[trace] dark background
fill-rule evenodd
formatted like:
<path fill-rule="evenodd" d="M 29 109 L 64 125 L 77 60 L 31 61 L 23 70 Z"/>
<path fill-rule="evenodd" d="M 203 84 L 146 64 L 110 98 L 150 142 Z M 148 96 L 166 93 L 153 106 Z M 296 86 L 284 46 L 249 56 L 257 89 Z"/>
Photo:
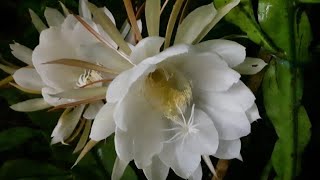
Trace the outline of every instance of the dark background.
<path fill-rule="evenodd" d="M 50 147 L 50 134 L 57 120 L 59 113 L 55 113 L 47 114 L 46 112 L 25 114 L 12 111 L 9 107 L 10 104 L 27 99 L 31 97 L 8 86 L 0 87 L 0 131 L 4 131 L 16 127 L 26 127 L 42 135 L 34 135 L 16 146 L 7 150 L 0 151 L 0 167 L 6 162 L 18 159 L 30 159 L 34 161 L 49 162 L 62 169 L 69 169 L 72 160 L 68 162 L 60 159 L 56 155 L 59 150 L 60 158 L 66 157 L 61 154 L 61 149 L 66 150 L 65 154 L 71 153 L 69 148 L 57 145 Z M 320 5 L 303 5 L 309 16 L 314 35 L 314 40 L 310 47 L 312 54 L 312 61 L 304 67 L 304 90 L 303 103 L 308 113 L 312 126 L 312 135 L 311 140 L 303 156 L 301 174 L 297 179 L 315 179 L 319 178 L 318 171 L 318 160 L 320 160 L 320 86 L 320 64 L 319 60 L 320 56 L 320 25 L 319 21 L 320 15 Z M 29 17 L 28 8 L 33 9 L 37 14 L 42 15 L 46 6 L 60 8 L 58 2 L 54 0 L 9 0 L 0 2 L 0 52 L 3 58 L 10 62 L 22 66 L 23 64 L 15 59 L 10 52 L 9 44 L 15 41 L 32 48 L 36 46 L 38 42 L 38 33 L 32 25 Z M 249 136 L 242 139 L 243 143 L 242 153 L 244 161 L 232 160 L 226 179 L 259 179 L 264 167 L 269 159 L 275 142 L 277 138 L 271 124 L 267 119 L 263 108 L 261 91 L 257 93 L 257 101 L 263 120 L 253 123 L 252 128 L 252 132 Z M 121 24 L 126 16 L 124 8 L 119 0 L 108 0 L 99 1 L 91 1 L 100 6 L 105 5 L 109 8 L 116 18 L 117 24 Z M 214 33 L 210 33 L 209 38 L 216 38 L 236 32 L 241 33 L 241 31 L 236 27 L 223 21 L 215 27 Z M 73 12 L 77 12 L 77 2 L 72 0 L 65 0 L 63 1 Z M 258 47 L 252 43 L 248 42 L 244 42 L 252 55 L 257 53 Z M 162 18 L 161 32 L 164 33 L 165 25 L 169 15 L 168 7 Z M 192 9 L 200 5 L 211 3 L 207 0 L 205 1 L 194 1 L 189 8 Z M 8 75 L 0 71 L 0 78 L 2 79 Z M 16 139 L 17 133 L 10 136 L 12 142 Z M 144 177 L 141 171 L 137 171 L 139 179 Z M 204 179 L 209 172 L 205 167 L 204 169 Z M 169 179 L 176 179 L 175 175 L 171 174 Z M 86 168 L 88 175 L 90 170 Z M 46 174 L 42 178 L 47 179 Z M 84 180 L 89 178 L 82 176 Z M 17 169 L 17 174 L 21 171 Z"/>

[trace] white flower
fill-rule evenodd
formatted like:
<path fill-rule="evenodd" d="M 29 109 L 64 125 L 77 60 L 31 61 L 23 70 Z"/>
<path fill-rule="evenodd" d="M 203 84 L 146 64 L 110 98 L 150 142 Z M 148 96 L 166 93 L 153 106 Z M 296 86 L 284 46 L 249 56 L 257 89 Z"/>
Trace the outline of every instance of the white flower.
<path fill-rule="evenodd" d="M 148 168 L 156 162 L 162 162 L 166 168 L 172 168 L 181 178 L 190 178 L 199 166 L 201 155 L 212 155 L 219 158 L 229 159 L 240 157 L 240 138 L 250 133 L 250 123 L 259 118 L 258 110 L 254 102 L 255 98 L 251 91 L 241 82 L 239 73 L 232 69 L 243 63 L 245 59 L 245 48 L 239 44 L 228 40 L 211 40 L 193 46 L 185 45 L 177 45 L 169 48 L 159 53 L 163 40 L 159 37 L 148 37 L 139 42 L 133 50 L 131 57 L 132 62 L 142 62 L 117 76 L 110 85 L 107 92 L 107 100 L 106 111 L 100 111 L 93 125 L 90 137 L 94 141 L 101 141 L 113 132 L 105 128 L 116 126 L 115 137 L 116 150 L 120 160 L 126 162 L 134 160 L 137 167 L 149 172 Z M 161 161 L 152 161 L 156 156 Z M 265 65 L 261 65 L 259 70 Z M 113 116 L 109 115 L 113 112 Z"/>
<path fill-rule="evenodd" d="M 44 109 L 50 106 L 57 106 L 71 103 L 99 96 L 104 100 L 107 85 L 117 74 L 133 66 L 132 63 L 111 48 L 117 49 L 117 45 L 111 38 L 95 20 L 87 6 L 87 0 L 79 0 L 79 10 L 81 18 L 95 33 L 90 32 L 87 27 L 74 16 L 66 14 L 65 18 L 57 9 L 46 8 L 45 15 L 49 27 L 48 29 L 33 11 L 29 10 L 34 24 L 40 33 L 39 44 L 33 51 L 30 49 L 17 43 L 11 45 L 12 52 L 16 57 L 29 65 L 29 67 L 18 69 L 13 76 L 17 84 L 29 92 L 42 92 L 43 99 L 36 99 L 37 103 L 32 103 L 36 100 L 28 101 L 11 106 L 14 109 L 20 111 L 34 111 Z M 59 121 L 52 134 L 52 143 L 63 142 L 71 136 L 78 123 L 81 129 L 84 124 L 80 122 L 81 117 L 92 120 L 103 105 L 102 101 L 98 99 L 96 102 L 91 103 L 86 106 L 81 105 L 72 109 L 66 109 L 65 113 L 60 117 Z M 82 62 L 89 63 L 95 66 L 108 69 L 110 73 L 102 72 L 95 70 L 55 63 L 56 60 L 75 60 L 80 63 Z M 122 34 L 130 43 L 135 44 L 132 40 L 133 34 L 128 23 L 129 22 L 125 22 Z M 110 19 L 114 25 L 115 21 L 110 11 L 106 8 L 100 8 Z M 107 47 L 104 43 L 108 43 L 112 47 Z M 100 37 L 98 39 L 94 33 Z"/>
<path fill-rule="evenodd" d="M 133 160 L 138 168 L 143 170 L 148 179 L 166 179 L 170 167 L 181 178 L 201 179 L 202 173 L 200 162 L 202 157 L 209 167 L 212 167 L 209 155 L 224 159 L 241 158 L 240 152 L 241 146 L 240 138 L 250 133 L 250 123 L 259 118 L 258 110 L 254 102 L 255 98 L 251 91 L 240 80 L 240 75 L 236 70 L 244 74 L 253 74 L 261 70 L 266 64 L 260 59 L 246 58 L 245 48 L 236 42 L 225 40 L 212 40 L 197 44 L 216 23 L 231 9 L 240 2 L 236 0 L 217 11 L 212 4 L 200 7 L 188 15 L 178 28 L 174 46 L 168 48 L 161 52 L 159 51 L 165 39 L 155 36 L 143 39 L 133 48 L 129 60 L 137 66 L 123 72 L 114 79 L 107 90 L 107 103 L 98 113 L 91 129 L 90 138 L 94 141 L 99 141 L 106 138 L 115 131 L 115 146 L 118 157 L 114 166 L 112 179 L 119 179 L 128 163 Z M 156 15 L 147 19 L 149 34 L 158 35 L 157 29 L 149 28 L 157 19 Z M 152 8 L 147 4 L 146 14 L 151 14 Z M 166 37 L 166 41 L 170 41 L 170 35 Z M 157 3 L 153 3 L 153 7 L 157 7 Z"/>

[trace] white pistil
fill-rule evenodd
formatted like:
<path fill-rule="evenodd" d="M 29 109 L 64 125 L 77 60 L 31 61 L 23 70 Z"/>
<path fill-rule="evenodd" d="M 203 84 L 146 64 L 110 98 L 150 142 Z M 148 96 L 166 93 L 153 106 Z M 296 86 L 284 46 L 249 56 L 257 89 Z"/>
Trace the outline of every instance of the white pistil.
<path fill-rule="evenodd" d="M 185 138 L 189 135 L 194 134 L 199 132 L 199 129 L 197 129 L 198 124 L 194 124 L 194 110 L 195 104 L 193 104 L 191 111 L 191 113 L 189 118 L 187 121 L 181 109 L 177 105 L 177 108 L 179 111 L 182 118 L 183 119 L 173 120 L 174 123 L 178 125 L 179 126 L 169 129 L 165 129 L 162 131 L 178 131 L 175 135 L 168 140 L 163 143 L 169 143 L 182 139 L 182 144 L 184 144 Z"/>

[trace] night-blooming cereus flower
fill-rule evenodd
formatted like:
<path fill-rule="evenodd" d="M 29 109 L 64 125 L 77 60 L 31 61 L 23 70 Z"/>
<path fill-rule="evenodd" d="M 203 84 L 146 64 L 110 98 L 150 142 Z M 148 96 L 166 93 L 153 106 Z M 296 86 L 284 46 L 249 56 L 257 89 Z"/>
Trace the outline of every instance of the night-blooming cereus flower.
<path fill-rule="evenodd" d="M 239 71 L 243 74 L 254 74 L 262 69 L 266 64 L 261 60 L 256 58 L 246 58 L 245 48 L 236 42 L 225 40 L 211 40 L 198 43 L 214 25 L 220 19 L 233 7 L 240 1 L 236 1 L 217 11 L 212 4 L 198 8 L 187 16 L 178 28 L 174 46 L 168 48 L 160 52 L 164 39 L 157 36 L 157 30 L 148 26 L 148 32 L 155 36 L 142 39 L 133 49 L 129 60 L 137 65 L 123 72 L 114 79 L 107 90 L 107 104 L 103 106 L 97 115 L 92 127 L 90 138 L 94 141 L 99 141 L 106 138 L 115 131 L 115 144 L 118 157 L 115 163 L 112 179 L 119 179 L 128 163 L 133 160 L 138 168 L 143 170 L 148 179 L 166 179 L 170 167 L 181 178 L 202 179 L 202 169 L 200 163 L 202 157 L 209 167 L 212 167 L 209 155 L 224 159 L 241 158 L 240 152 L 241 146 L 240 138 L 250 133 L 250 123 L 259 118 L 258 109 L 254 102 L 255 98 L 251 91 L 241 82 Z M 153 1 L 147 1 L 146 8 L 146 16 L 149 12 L 147 8 Z M 154 21 L 146 19 L 148 23 L 152 25 Z M 165 41 L 170 41 L 170 36 L 166 36 Z"/>
<path fill-rule="evenodd" d="M 112 39 L 95 20 L 92 16 L 85 0 L 80 0 L 80 16 L 68 15 L 65 17 L 58 11 L 53 9 L 47 8 L 45 14 L 47 20 L 50 27 L 41 26 L 38 24 L 43 24 L 35 14 L 31 13 L 35 26 L 41 29 L 39 44 L 33 51 L 21 45 L 17 44 L 11 45 L 14 55 L 30 65 L 30 67 L 19 69 L 13 76 L 17 84 L 29 92 L 41 92 L 43 97 L 26 101 L 12 106 L 13 109 L 21 111 L 32 111 L 44 109 L 53 106 L 66 108 L 52 134 L 52 143 L 71 141 L 84 129 L 78 145 L 75 151 L 80 150 L 85 144 L 88 136 L 92 121 L 104 103 L 105 96 L 107 85 L 116 75 L 132 66 L 131 62 L 128 61 L 126 55 L 117 51 L 118 46 Z M 122 33 L 118 32 L 124 40 L 132 40 L 132 33 L 127 23 L 124 23 L 125 29 Z M 105 8 L 99 8 L 107 18 L 109 18 L 114 27 L 115 21 L 109 10 Z M 103 52 L 97 55 L 96 51 Z M 126 42 L 122 42 L 135 44 L 135 42 Z"/>

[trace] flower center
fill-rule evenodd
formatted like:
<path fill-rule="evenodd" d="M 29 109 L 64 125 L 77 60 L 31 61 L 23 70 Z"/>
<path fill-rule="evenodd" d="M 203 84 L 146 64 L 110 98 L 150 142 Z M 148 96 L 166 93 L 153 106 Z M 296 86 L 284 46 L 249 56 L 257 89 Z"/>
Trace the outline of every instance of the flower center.
<path fill-rule="evenodd" d="M 173 67 L 169 66 L 165 66 L 157 69 L 153 72 L 149 74 L 146 80 L 145 85 L 145 94 L 149 102 L 156 108 L 163 112 L 165 116 L 170 119 L 174 120 L 178 117 L 179 113 L 179 107 L 183 112 L 189 104 L 192 99 L 192 92 L 190 83 L 182 73 L 178 71 Z"/>
<path fill-rule="evenodd" d="M 100 73 L 94 70 L 84 70 L 84 73 L 80 75 L 77 83 L 77 86 L 80 87 L 86 86 L 88 84 L 98 81 L 102 79 L 102 77 Z M 100 83 L 95 83 L 91 85 L 87 86 L 88 87 L 100 87 L 102 84 L 102 82 L 98 82 Z"/>

